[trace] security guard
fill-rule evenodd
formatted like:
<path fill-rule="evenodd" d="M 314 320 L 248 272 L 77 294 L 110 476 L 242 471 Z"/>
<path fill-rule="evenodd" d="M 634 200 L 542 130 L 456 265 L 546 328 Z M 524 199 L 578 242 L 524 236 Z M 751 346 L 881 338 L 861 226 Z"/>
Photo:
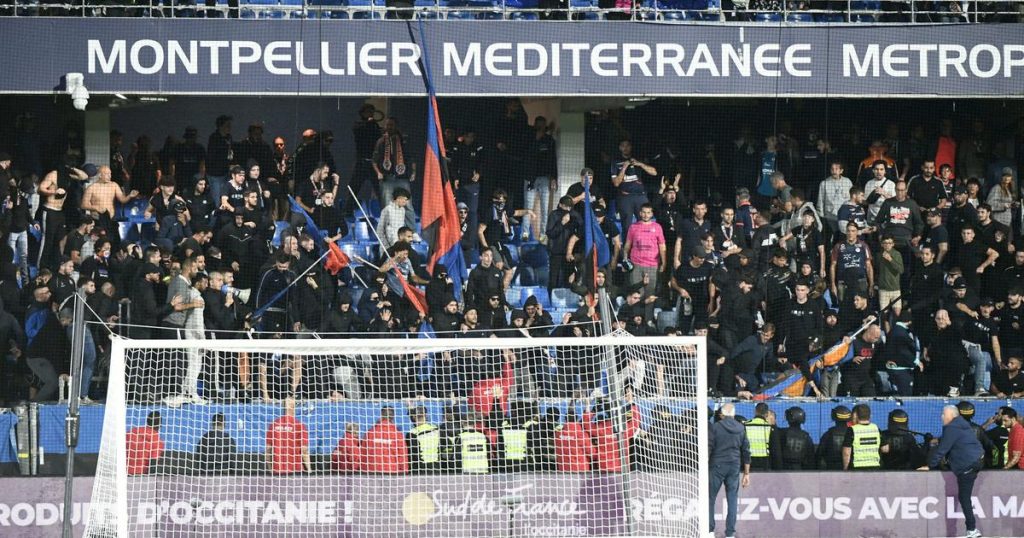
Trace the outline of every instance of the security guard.
<path fill-rule="evenodd" d="M 515 401 L 509 419 L 503 422 L 499 439 L 500 448 L 499 452 L 502 458 L 504 472 L 516 472 L 525 470 L 528 465 L 528 432 L 535 422 L 529 414 L 528 402 Z"/>
<path fill-rule="evenodd" d="M 746 434 L 749 441 L 751 454 L 751 469 L 766 471 L 771 469 L 770 446 L 770 439 L 773 428 L 768 419 L 770 409 L 766 403 L 762 402 L 755 405 L 755 417 L 745 423 Z"/>
<path fill-rule="evenodd" d="M 852 415 L 850 409 L 841 405 L 834 408 L 831 412 L 831 417 L 834 422 L 834 426 L 827 430 L 821 437 L 817 450 L 817 458 L 820 468 L 827 470 L 843 470 L 842 447 Z"/>
<path fill-rule="evenodd" d="M 423 406 L 418 406 L 412 409 L 411 416 L 414 426 L 408 434 L 407 442 L 409 449 L 410 468 L 412 472 L 425 474 L 437 472 L 440 467 L 442 448 L 441 434 L 438 427 L 428 422 L 426 410 Z"/>
<path fill-rule="evenodd" d="M 969 401 L 959 401 L 956 406 L 959 412 L 960 416 L 966 420 L 972 429 L 981 444 L 983 449 L 986 454 L 990 454 L 994 446 L 990 437 L 986 433 L 985 429 L 981 426 L 973 422 L 975 411 L 975 407 L 973 403 Z"/>
<path fill-rule="evenodd" d="M 538 404 L 534 400 L 531 404 L 531 415 L 537 417 L 536 421 L 528 428 L 528 444 L 527 448 L 530 458 L 530 466 L 532 471 L 552 471 L 556 470 L 555 440 L 556 430 L 560 421 L 558 408 L 550 407 L 541 416 Z"/>
<path fill-rule="evenodd" d="M 881 467 L 881 433 L 878 427 L 871 422 L 871 408 L 865 404 L 854 405 L 853 414 L 856 422 L 848 429 L 843 442 L 843 470 L 854 469 L 858 470 L 877 469 Z"/>
<path fill-rule="evenodd" d="M 489 474 L 489 464 L 488 459 L 489 443 L 487 435 L 475 428 L 473 417 L 467 415 L 462 418 L 462 429 L 458 436 L 457 441 L 458 452 L 461 472 L 467 474 Z"/>
<path fill-rule="evenodd" d="M 924 453 L 916 440 L 914 434 L 909 431 L 909 415 L 902 409 L 895 409 L 888 414 L 888 428 L 882 432 L 882 468 L 889 470 L 913 470 L 925 465 Z"/>
<path fill-rule="evenodd" d="M 772 468 L 776 470 L 815 470 L 815 453 L 813 441 L 808 433 L 801 428 L 806 419 L 805 411 L 800 407 L 790 407 L 785 412 L 785 417 L 788 424 L 788 428 L 779 428 L 775 430 L 776 434 L 772 436 L 772 443 L 770 449 L 772 460 Z"/>

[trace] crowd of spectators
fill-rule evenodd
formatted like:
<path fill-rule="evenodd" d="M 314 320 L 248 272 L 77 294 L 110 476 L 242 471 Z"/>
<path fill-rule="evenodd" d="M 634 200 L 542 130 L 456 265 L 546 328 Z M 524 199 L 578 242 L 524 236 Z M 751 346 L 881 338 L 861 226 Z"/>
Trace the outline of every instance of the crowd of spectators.
<path fill-rule="evenodd" d="M 24 153 L 0 154 L 0 181 L 6 182 L 0 285 L 4 399 L 53 399 L 69 367 L 72 295 L 86 296 L 89 320 L 81 394 L 90 395 L 94 374 L 102 374 L 111 331 L 133 338 L 203 338 L 416 337 L 422 329 L 446 336 L 518 338 L 585 337 L 602 331 L 590 292 L 602 287 L 615 304 L 611 327 L 635 335 L 707 335 L 712 394 L 752 397 L 798 371 L 812 396 L 934 395 L 1023 396 L 1024 272 L 1017 173 L 1024 134 L 989 132 L 981 119 L 961 125 L 943 119 L 933 135 L 921 124 L 904 131 L 894 122 L 865 147 L 830 143 L 816 131 L 755 137 L 747 127 L 722 151 L 711 143 L 695 154 L 633 147 L 631 140 L 595 120 L 579 182 L 559 185 L 555 127 L 513 99 L 505 103 L 501 120 L 480 136 L 472 129 L 446 129 L 447 167 L 456 193 L 467 272 L 462 278 L 426 269 L 427 244 L 419 237 L 417 163 L 398 122 L 365 105 L 353 125 L 354 163 L 336 163 L 331 150 L 334 133 L 307 129 L 293 148 L 281 136 L 265 140 L 262 124 L 254 123 L 236 140 L 231 116 L 217 117 L 204 146 L 192 126 L 157 150 L 144 134 L 126 149 L 122 134 L 111 131 L 109 166 L 82 164 L 82 154 L 69 151 L 61 165 L 37 176 Z M 324 365 L 285 353 L 164 353 L 156 361 L 128 359 L 131 400 L 203 403 L 210 398 L 243 399 L 470 396 L 480 383 L 500 382 L 522 396 L 586 397 L 605 383 L 596 360 L 585 354 L 542 349 L 512 352 L 461 351 L 440 358 L 359 356 Z M 654 354 L 647 360 L 619 361 L 640 396 L 677 396 L 684 371 Z M 588 191 L 611 261 L 592 272 L 584 260 L 585 195 Z M 813 358 L 845 339 L 852 355 L 837 364 L 811 365 Z M 350 266 L 329 271 L 320 260 L 332 241 L 350 255 Z M 424 305 L 412 300 L 402 282 L 426 291 Z"/>

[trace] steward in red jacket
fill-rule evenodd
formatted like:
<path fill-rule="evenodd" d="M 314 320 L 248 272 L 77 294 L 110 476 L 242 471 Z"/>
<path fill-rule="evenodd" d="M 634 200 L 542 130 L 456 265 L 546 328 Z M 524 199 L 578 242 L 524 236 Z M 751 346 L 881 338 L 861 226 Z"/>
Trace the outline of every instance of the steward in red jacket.
<path fill-rule="evenodd" d="M 381 411 L 381 418 L 366 434 L 362 443 L 363 464 L 362 471 L 370 473 L 407 473 L 409 469 L 408 464 L 408 451 L 404 436 L 398 429 L 394 422 L 394 409 L 390 407 L 383 407 Z"/>

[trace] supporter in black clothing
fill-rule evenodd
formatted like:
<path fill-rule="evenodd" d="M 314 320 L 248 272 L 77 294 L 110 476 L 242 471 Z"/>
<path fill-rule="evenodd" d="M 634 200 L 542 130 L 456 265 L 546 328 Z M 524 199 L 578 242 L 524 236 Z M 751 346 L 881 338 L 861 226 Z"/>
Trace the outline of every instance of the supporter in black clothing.
<path fill-rule="evenodd" d="M 582 247 L 583 225 L 580 215 L 573 211 L 572 199 L 568 196 L 563 196 L 558 203 L 558 207 L 548 216 L 546 234 L 548 243 L 549 257 L 549 275 L 547 285 L 549 292 L 555 288 L 565 288 L 569 286 L 571 270 L 574 266 L 574 256 L 580 249 L 576 245 Z"/>
<path fill-rule="evenodd" d="M 489 249 L 483 251 L 480 256 L 480 263 L 470 273 L 468 278 L 465 301 L 468 306 L 481 307 L 486 305 L 488 298 L 494 294 L 504 296 L 504 276 L 501 270 L 496 267 L 493 262 L 493 252 Z"/>
<path fill-rule="evenodd" d="M 694 326 L 699 323 L 706 323 L 716 295 L 715 285 L 711 281 L 712 267 L 704 262 L 706 254 L 702 248 L 690 251 L 690 256 L 686 263 L 678 267 L 673 271 L 670 286 L 679 296 L 678 325 L 685 333 L 689 333 Z"/>
<path fill-rule="evenodd" d="M 967 285 L 971 290 L 977 293 L 982 293 L 981 283 L 983 277 L 987 274 L 995 274 L 994 268 L 998 253 L 976 237 L 977 232 L 974 225 L 964 227 L 961 231 L 961 239 L 956 245 L 956 266 L 960 268 Z M 990 272 L 989 268 L 993 268 Z"/>
<path fill-rule="evenodd" d="M 972 227 L 977 224 L 978 220 L 977 212 L 975 206 L 969 203 L 966 187 L 962 186 L 957 186 L 954 190 L 954 201 L 948 212 L 946 219 L 946 226 L 951 239 L 950 250 L 950 257 L 954 262 L 958 260 L 957 249 L 959 245 L 958 241 L 961 237 L 961 231 L 967 227 Z"/>
<path fill-rule="evenodd" d="M 328 313 L 324 321 L 323 332 L 327 333 L 331 333 L 340 338 L 350 338 L 353 334 L 362 330 L 362 323 L 352 307 L 353 300 L 350 293 L 346 290 L 342 290 L 339 294 L 335 308 Z"/>
<path fill-rule="evenodd" d="M 1024 351 L 1024 288 L 1018 287 L 1011 287 L 1008 291 L 1007 300 L 1004 306 L 998 312 L 996 317 L 1000 320 L 999 335 L 1003 357 L 1020 356 Z"/>
<path fill-rule="evenodd" d="M 64 304 L 66 300 L 74 294 L 75 290 L 75 283 L 73 279 L 74 263 L 68 258 L 62 258 L 57 271 L 47 284 L 51 291 L 52 297 L 54 302 L 59 305 Z"/>
<path fill-rule="evenodd" d="M 992 296 L 998 298 L 1006 297 L 1010 289 L 1024 287 L 1024 250 L 1016 249 L 1013 255 L 1013 263 L 1002 271 L 1001 285 L 1000 290 Z"/>
<path fill-rule="evenodd" d="M 226 178 L 228 174 L 228 167 L 233 163 L 237 163 L 233 153 L 233 143 L 231 134 L 232 120 L 231 116 L 222 115 L 217 117 L 215 122 L 216 130 L 209 136 L 206 155 L 206 168 L 208 176 L 218 178 Z"/>
<path fill-rule="evenodd" d="M 734 288 L 726 288 L 722 295 L 720 309 L 717 316 L 721 324 L 719 334 L 722 345 L 727 349 L 731 349 L 753 333 L 755 316 L 760 301 L 755 292 L 752 279 L 745 277 L 739 280 Z"/>
<path fill-rule="evenodd" d="M 879 326 L 871 325 L 853 340 L 853 360 L 840 366 L 841 382 L 838 393 L 842 396 L 863 397 L 873 397 L 876 393 L 874 378 L 873 358 L 881 334 Z"/>
<path fill-rule="evenodd" d="M 445 305 L 442 310 L 431 317 L 431 325 L 437 334 L 443 336 L 451 336 L 458 332 L 461 326 L 462 321 L 462 317 L 459 312 L 459 305 L 454 296 L 449 296 L 444 300 Z"/>
<path fill-rule="evenodd" d="M 183 192 L 188 192 L 192 190 L 197 182 L 197 177 L 206 177 L 206 151 L 203 145 L 197 142 L 198 130 L 190 126 L 185 129 L 182 142 L 177 145 L 174 151 L 172 162 L 173 176 L 177 185 L 179 185 Z"/>
<path fill-rule="evenodd" d="M 953 295 L 948 298 L 944 297 L 940 302 L 940 307 L 948 312 L 951 320 L 955 327 L 962 331 L 966 323 L 970 320 L 978 318 L 981 301 L 976 292 L 968 287 L 966 281 L 961 277 L 957 277 L 952 283 Z"/>
<path fill-rule="evenodd" d="M 1023 360 L 1018 356 L 1011 356 L 1006 361 L 1006 368 L 993 372 L 992 379 L 992 383 L 990 391 L 992 395 L 998 398 L 1024 398 L 1024 375 L 1021 371 Z"/>
<path fill-rule="evenodd" d="M 945 262 L 950 245 L 950 240 L 948 230 L 942 223 L 942 212 L 938 209 L 933 209 L 926 212 L 926 225 L 920 244 L 921 248 L 928 247 L 932 249 L 937 264 L 941 265 Z"/>
<path fill-rule="evenodd" d="M 190 190 L 182 191 L 188 193 L 184 197 L 186 201 L 190 216 L 193 222 L 202 222 L 213 225 L 213 215 L 217 208 L 217 204 L 214 200 L 209 187 L 209 179 L 205 177 L 201 177 L 195 180 L 195 184 Z"/>
<path fill-rule="evenodd" d="M 934 323 L 936 330 L 928 347 L 924 349 L 923 356 L 926 363 L 924 372 L 931 395 L 941 396 L 947 395 L 954 397 L 959 394 L 964 375 L 969 365 L 965 349 L 962 344 L 962 334 L 951 322 L 948 312 L 944 310 L 936 311 Z"/>
<path fill-rule="evenodd" d="M 693 203 L 692 210 L 692 217 L 682 221 L 678 231 L 678 237 L 675 243 L 674 258 L 674 268 L 686 262 L 689 253 L 693 248 L 701 247 L 700 238 L 711 232 L 711 222 L 707 218 L 707 203 L 702 200 L 698 200 Z"/>
<path fill-rule="evenodd" d="M 653 204 L 655 221 L 661 225 L 665 240 L 666 245 L 674 245 L 681 232 L 681 229 L 685 221 L 684 216 L 685 211 L 683 205 L 679 199 L 676 187 L 671 185 L 667 185 L 662 193 L 661 197 Z M 685 259 L 681 261 L 685 264 Z"/>
<path fill-rule="evenodd" d="M 794 288 L 794 297 L 791 301 L 786 311 L 786 316 L 781 325 L 780 330 L 783 334 L 783 339 L 785 343 L 786 355 L 792 365 L 802 365 L 809 356 L 809 343 L 816 340 L 821 342 L 823 317 L 820 302 L 809 298 L 810 289 L 806 281 L 797 281 Z"/>
<path fill-rule="evenodd" d="M 925 211 L 935 208 L 941 208 L 940 205 L 948 203 L 946 193 L 942 183 L 935 175 L 935 164 L 934 160 L 926 160 L 921 167 L 921 173 L 910 178 L 908 187 L 909 191 L 909 196 Z"/>

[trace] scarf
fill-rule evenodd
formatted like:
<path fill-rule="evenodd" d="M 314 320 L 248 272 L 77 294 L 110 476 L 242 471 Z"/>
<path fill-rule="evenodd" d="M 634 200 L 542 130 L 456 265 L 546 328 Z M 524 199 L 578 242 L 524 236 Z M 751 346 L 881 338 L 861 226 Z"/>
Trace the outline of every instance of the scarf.
<path fill-rule="evenodd" d="M 395 173 L 398 175 L 404 175 L 406 169 L 404 161 L 404 156 L 401 139 L 399 135 L 394 135 L 386 134 L 384 137 L 384 152 L 382 164 L 382 168 L 386 171 L 390 172 L 392 168 L 392 157 L 393 153 L 397 162 L 395 165 Z"/>

